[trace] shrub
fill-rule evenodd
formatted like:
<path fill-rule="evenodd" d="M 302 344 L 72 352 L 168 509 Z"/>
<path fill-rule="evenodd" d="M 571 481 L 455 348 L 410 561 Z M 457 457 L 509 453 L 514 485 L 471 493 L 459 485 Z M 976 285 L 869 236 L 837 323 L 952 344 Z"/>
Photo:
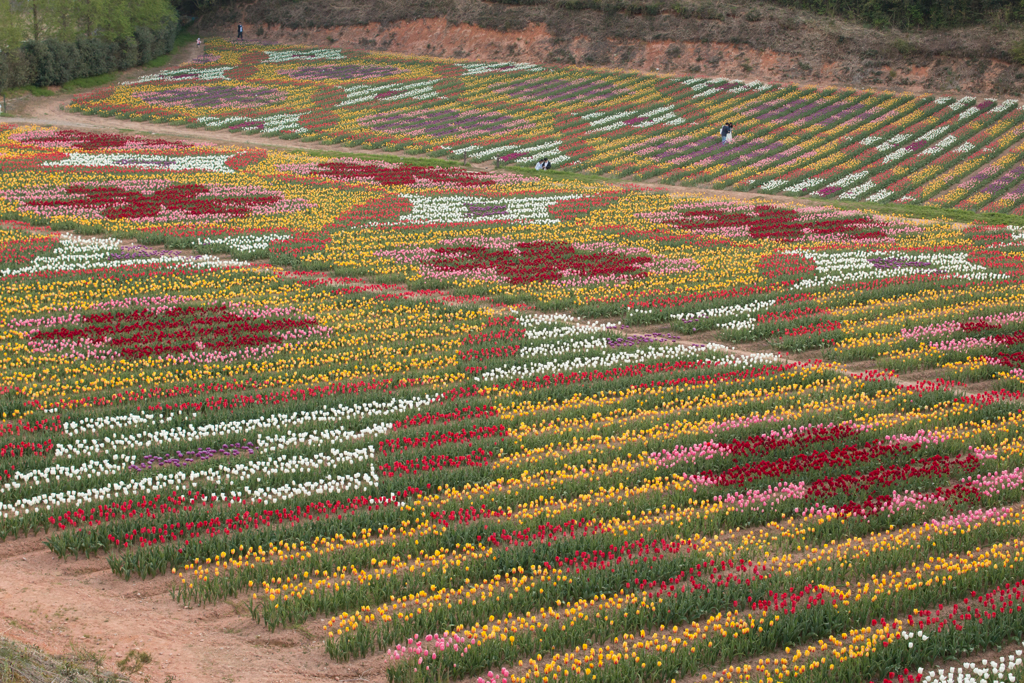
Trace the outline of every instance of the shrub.
<path fill-rule="evenodd" d="M 177 21 L 169 21 L 157 30 L 138 28 L 133 35 L 114 41 L 107 41 L 93 37 L 79 37 L 73 42 L 50 39 L 25 42 L 18 51 L 0 52 L 0 90 L 30 85 L 41 87 L 60 85 L 76 79 L 97 76 L 116 70 L 123 70 L 144 64 L 154 58 L 167 53 L 173 48 L 178 29 Z"/>
<path fill-rule="evenodd" d="M 1024 65 L 1024 40 L 1014 45 L 1011 49 L 1011 57 L 1013 61 L 1017 64 Z"/>

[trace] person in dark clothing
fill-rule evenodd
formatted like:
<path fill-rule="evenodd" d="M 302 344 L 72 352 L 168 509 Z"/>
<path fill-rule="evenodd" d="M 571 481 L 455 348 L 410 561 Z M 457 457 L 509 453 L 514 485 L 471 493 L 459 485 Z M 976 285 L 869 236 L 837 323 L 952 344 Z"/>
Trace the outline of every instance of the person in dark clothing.
<path fill-rule="evenodd" d="M 551 170 L 552 166 L 550 160 L 549 160 L 545 158 L 543 166 L 544 170 Z"/>
<path fill-rule="evenodd" d="M 244 40 L 243 33 L 243 25 L 240 23 L 238 26 L 238 30 L 237 37 L 239 41 Z"/>
<path fill-rule="evenodd" d="M 725 144 L 731 142 L 731 135 L 733 128 L 732 122 L 728 122 L 721 128 L 721 133 L 722 143 Z"/>

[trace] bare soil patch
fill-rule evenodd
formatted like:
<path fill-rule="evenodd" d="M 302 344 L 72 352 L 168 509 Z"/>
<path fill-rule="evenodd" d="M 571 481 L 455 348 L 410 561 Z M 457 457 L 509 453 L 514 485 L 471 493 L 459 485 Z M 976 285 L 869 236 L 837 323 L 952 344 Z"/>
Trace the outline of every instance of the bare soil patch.
<path fill-rule="evenodd" d="M 124 581 L 112 575 L 104 557 L 61 562 L 43 546 L 43 536 L 6 541 L 0 545 L 0 636 L 38 647 L 52 655 L 93 655 L 109 671 L 133 649 L 149 654 L 152 659 L 134 678 L 160 682 L 173 675 L 175 683 L 201 683 L 219 681 L 263 683 L 322 681 L 363 681 L 367 683 L 384 683 L 386 679 L 383 655 L 341 664 L 331 660 L 324 651 L 321 621 L 271 633 L 251 619 L 244 600 L 238 599 L 206 608 L 186 609 L 173 602 L 168 594 L 172 582 L 181 580 L 172 575 L 146 580 Z"/>
<path fill-rule="evenodd" d="M 257 0 L 223 7 L 202 17 L 197 26 L 202 35 L 234 38 L 239 21 L 246 26 L 246 40 L 264 44 L 285 43 L 367 51 L 374 50 L 482 61 L 522 61 L 552 65 L 573 65 L 691 76 L 714 76 L 771 82 L 939 93 L 1018 96 L 1024 89 L 1024 68 L 1011 60 L 1012 47 L 1022 38 L 1022 29 L 993 17 L 988 25 L 945 31 L 916 31 L 878 30 L 844 20 L 758 2 L 732 2 L 725 0 L 681 0 L 655 17 L 594 10 L 565 10 L 542 0 L 536 5 L 510 5 L 472 0 L 306 0 L 288 3 Z"/>

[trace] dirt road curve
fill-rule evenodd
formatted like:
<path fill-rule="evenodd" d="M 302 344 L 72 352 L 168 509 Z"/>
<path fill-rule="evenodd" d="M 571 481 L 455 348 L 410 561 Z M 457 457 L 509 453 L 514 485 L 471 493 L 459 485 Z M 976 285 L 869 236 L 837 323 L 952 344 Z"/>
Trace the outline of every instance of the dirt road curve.
<path fill-rule="evenodd" d="M 297 140 L 280 140 L 275 138 L 201 129 L 191 129 L 173 125 L 89 116 L 65 110 L 75 97 L 80 96 L 90 91 L 83 91 L 75 94 L 58 94 L 48 97 L 26 96 L 11 101 L 10 107 L 11 115 L 0 118 L 0 123 L 48 125 L 109 133 L 156 135 L 166 139 L 215 144 L 223 146 L 255 147 L 296 151 L 316 151 L 340 154 L 357 153 L 393 157 L 397 160 L 414 156 L 403 153 L 363 149 L 330 144 Z M 192 60 L 198 53 L 195 45 L 191 44 L 177 52 L 166 68 L 171 68 Z M 137 68 L 123 73 L 118 82 L 133 80 L 141 76 L 158 71 L 158 69 Z M 471 165 L 482 170 L 494 168 L 492 163 Z"/>
<path fill-rule="evenodd" d="M 63 109 L 82 92 L 75 95 L 63 94 L 46 97 L 27 96 L 13 102 L 11 106 L 12 115 L 0 118 L 0 123 L 48 125 L 109 133 L 157 135 L 164 139 L 213 144 L 224 146 L 255 147 L 293 151 L 315 151 L 336 154 L 371 154 L 375 156 L 393 157 L 396 161 L 417 157 L 405 153 L 363 149 L 325 143 L 296 140 L 282 140 L 270 137 L 188 128 L 167 124 L 88 116 Z M 715 196 L 747 199 L 762 197 L 778 201 L 820 206 L 827 202 L 803 197 L 781 197 L 747 192 L 698 188 L 700 192 Z M 623 182 L 607 179 L 609 184 L 624 186 L 638 186 L 649 190 L 680 192 L 685 190 L 677 186 L 644 181 Z M 178 52 L 166 69 L 192 60 L 198 53 L 194 44 Z M 124 73 L 120 80 L 131 80 L 158 70 L 138 68 Z M 477 170 L 494 170 L 493 162 L 468 164 Z"/>
<path fill-rule="evenodd" d="M 293 151 L 313 151 L 337 154 L 359 154 L 393 158 L 397 161 L 418 157 L 404 153 L 362 149 L 324 143 L 280 139 L 200 129 L 192 129 L 166 124 L 94 117 L 61 109 L 73 99 L 70 95 L 45 98 L 33 98 L 15 110 L 15 115 L 1 118 L 0 123 L 47 125 L 109 133 L 156 135 L 164 139 L 229 146 L 252 147 Z M 714 196 L 748 199 L 760 197 L 779 202 L 787 202 L 811 205 L 824 205 L 826 201 L 800 197 L 781 197 L 756 193 L 702 188 L 687 188 L 644 181 L 621 181 L 606 179 L 609 184 L 628 187 L 635 186 L 669 192 L 695 191 Z M 493 162 L 468 164 L 475 170 L 495 170 Z"/>

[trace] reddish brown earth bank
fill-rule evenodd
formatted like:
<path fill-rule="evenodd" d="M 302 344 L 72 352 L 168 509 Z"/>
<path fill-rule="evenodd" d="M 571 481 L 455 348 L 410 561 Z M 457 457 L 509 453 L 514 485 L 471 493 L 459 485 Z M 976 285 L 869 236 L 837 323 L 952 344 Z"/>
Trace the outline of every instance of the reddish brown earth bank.
<path fill-rule="evenodd" d="M 968 29 L 906 33 L 868 27 L 768 5 L 677 5 L 653 17 L 585 10 L 562 10 L 549 6 L 513 6 L 473 0 L 409 0 L 396 7 L 391 0 L 310 0 L 282 3 L 262 1 L 226 7 L 197 21 L 201 35 L 234 37 L 238 21 L 245 24 L 247 40 L 268 44 L 283 43 L 487 61 L 513 60 L 552 65 L 575 65 L 687 75 L 718 76 L 736 79 L 949 94 L 1016 96 L 1024 91 L 1024 70 L 1010 56 L 1024 35 L 1023 29 L 998 22 Z"/>

